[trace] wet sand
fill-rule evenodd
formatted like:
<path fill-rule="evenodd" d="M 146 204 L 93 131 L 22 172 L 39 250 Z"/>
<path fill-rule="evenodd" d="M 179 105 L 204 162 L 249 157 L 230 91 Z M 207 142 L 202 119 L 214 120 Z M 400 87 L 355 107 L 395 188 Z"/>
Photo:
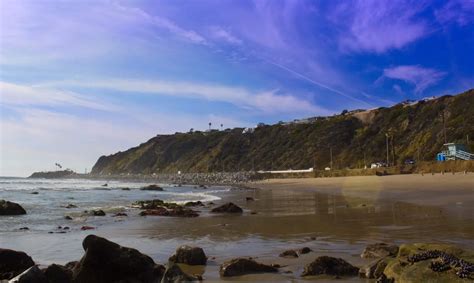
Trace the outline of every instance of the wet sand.
<path fill-rule="evenodd" d="M 225 215 L 209 213 L 210 207 L 199 208 L 201 216 L 194 218 L 140 217 L 138 211 L 128 210 L 130 217 L 112 224 L 98 227 L 95 231 L 73 231 L 66 234 L 40 234 L 20 232 L 0 237 L 0 246 L 25 251 L 41 264 L 62 263 L 80 258 L 83 253 L 81 242 L 87 234 L 97 234 L 125 246 L 133 247 L 150 256 L 157 262 L 165 264 L 178 245 L 189 244 L 202 247 L 210 259 L 207 267 L 183 267 L 191 273 L 202 273 L 205 280 L 216 281 L 222 280 L 218 274 L 219 265 L 230 258 L 248 256 L 265 263 L 276 263 L 283 266 L 278 274 L 249 275 L 225 280 L 236 281 L 299 281 L 304 265 L 321 255 L 341 257 L 358 267 L 368 262 L 359 256 L 366 244 L 382 241 L 395 244 L 419 242 L 434 242 L 453 243 L 468 249 L 474 249 L 474 174 L 469 175 L 403 176 L 326 178 L 314 179 L 290 179 L 270 180 L 248 184 L 258 190 L 232 190 L 222 195 L 222 199 L 213 206 L 232 200 L 244 209 L 243 215 Z M 295 259 L 279 258 L 279 254 L 286 249 L 296 249 L 308 247 L 315 251 Z M 365 281 L 355 277 L 342 280 L 356 282 Z M 245 197 L 253 197 L 255 201 L 246 201 Z"/>

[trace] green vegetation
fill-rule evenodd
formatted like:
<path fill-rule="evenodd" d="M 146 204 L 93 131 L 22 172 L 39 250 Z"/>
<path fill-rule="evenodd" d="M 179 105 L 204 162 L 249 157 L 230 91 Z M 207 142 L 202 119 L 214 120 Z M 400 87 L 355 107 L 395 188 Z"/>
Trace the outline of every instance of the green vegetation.
<path fill-rule="evenodd" d="M 234 171 L 256 170 L 299 169 L 312 167 L 321 170 L 330 165 L 330 147 L 333 155 L 333 169 L 360 168 L 373 162 L 386 160 L 386 133 L 389 133 L 389 158 L 391 164 L 400 165 L 407 159 L 413 159 L 417 161 L 433 161 L 437 152 L 441 150 L 444 142 L 443 119 L 444 115 L 447 141 L 467 144 L 467 135 L 474 140 L 474 89 L 455 96 L 446 96 L 413 104 L 398 104 L 389 108 L 382 108 L 359 112 L 346 112 L 330 117 L 321 117 L 313 119 L 308 123 L 297 123 L 269 125 L 259 125 L 252 133 L 243 133 L 243 127 L 222 131 L 178 133 L 171 135 L 159 135 L 134 148 L 108 156 L 101 156 L 92 170 L 93 174 L 143 173 L 141 174 L 187 172 Z M 470 142 L 470 151 L 474 151 L 473 142 Z"/>

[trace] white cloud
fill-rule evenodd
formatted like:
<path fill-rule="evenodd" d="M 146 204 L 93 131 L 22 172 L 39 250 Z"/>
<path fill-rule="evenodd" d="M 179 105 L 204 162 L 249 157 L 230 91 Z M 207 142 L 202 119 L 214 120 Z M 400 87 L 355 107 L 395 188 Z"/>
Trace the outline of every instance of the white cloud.
<path fill-rule="evenodd" d="M 60 105 L 73 105 L 92 109 L 109 111 L 117 109 L 109 105 L 105 106 L 99 102 L 84 97 L 84 95 L 65 90 L 60 90 L 43 87 L 27 86 L 0 81 L 0 103 L 6 105 L 26 106 L 27 105 L 55 106 Z"/>
<path fill-rule="evenodd" d="M 214 26 L 209 28 L 211 36 L 217 39 L 222 40 L 226 42 L 231 44 L 238 45 L 242 44 L 242 40 L 238 38 L 232 34 L 228 31 L 219 26 Z"/>
<path fill-rule="evenodd" d="M 203 99 L 211 101 L 226 102 L 245 109 L 252 109 L 269 113 L 289 113 L 312 114 L 328 114 L 329 111 L 314 105 L 310 102 L 289 94 L 279 94 L 277 90 L 269 91 L 259 91 L 255 92 L 244 88 L 191 82 L 178 82 L 138 80 L 112 79 L 111 80 L 83 81 L 71 81 L 53 82 L 46 85 L 51 86 L 74 86 L 109 89 L 119 91 L 142 93 Z"/>
<path fill-rule="evenodd" d="M 446 73 L 438 70 L 427 68 L 417 65 L 403 65 L 384 69 L 383 77 L 394 79 L 401 80 L 414 85 L 415 87 L 415 93 L 421 93 L 427 88 L 438 83 L 444 76 L 445 78 Z"/>

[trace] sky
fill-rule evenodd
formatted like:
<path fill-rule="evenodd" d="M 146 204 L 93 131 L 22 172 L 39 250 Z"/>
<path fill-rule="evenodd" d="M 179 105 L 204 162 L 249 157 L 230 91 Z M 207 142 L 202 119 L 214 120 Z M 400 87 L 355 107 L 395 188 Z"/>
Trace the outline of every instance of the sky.
<path fill-rule="evenodd" d="M 404 100 L 459 93 L 474 87 L 474 0 L 428 1 L 363 0 L 358 1 L 238 0 L 161 1 L 85 0 L 1 0 L 0 5 L 0 176 L 28 176 L 32 171 L 55 170 L 55 162 L 81 173 L 91 169 L 98 157 L 125 150 L 141 143 L 156 135 L 207 129 L 210 121 L 213 128 L 251 127 L 260 122 L 273 123 L 306 117 L 332 115 L 346 109 L 367 109 L 392 105 Z"/>

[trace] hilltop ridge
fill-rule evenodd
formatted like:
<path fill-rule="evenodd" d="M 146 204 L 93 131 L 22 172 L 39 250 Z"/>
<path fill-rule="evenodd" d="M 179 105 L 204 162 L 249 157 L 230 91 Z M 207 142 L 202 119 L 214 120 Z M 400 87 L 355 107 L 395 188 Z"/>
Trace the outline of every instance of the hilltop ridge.
<path fill-rule="evenodd" d="M 474 139 L 474 88 L 463 93 L 453 96 L 449 95 L 417 101 L 406 101 L 393 106 L 367 110 L 344 111 L 340 114 L 328 117 L 316 117 L 271 125 L 260 125 L 254 128 L 237 128 L 220 131 L 215 130 L 206 132 L 198 131 L 155 136 L 146 142 L 122 152 L 100 157 L 92 169 L 91 174 L 109 174 L 136 173 L 147 174 L 158 173 L 236 171 L 314 168 L 322 169 L 330 165 L 332 151 L 333 168 L 358 168 L 376 161 L 384 161 L 386 157 L 386 133 L 389 133 L 389 163 L 402 164 L 407 158 L 422 161 L 434 160 L 436 153 L 440 151 L 444 141 L 443 118 L 445 123 L 447 141 L 466 143 L 469 135 Z"/>

